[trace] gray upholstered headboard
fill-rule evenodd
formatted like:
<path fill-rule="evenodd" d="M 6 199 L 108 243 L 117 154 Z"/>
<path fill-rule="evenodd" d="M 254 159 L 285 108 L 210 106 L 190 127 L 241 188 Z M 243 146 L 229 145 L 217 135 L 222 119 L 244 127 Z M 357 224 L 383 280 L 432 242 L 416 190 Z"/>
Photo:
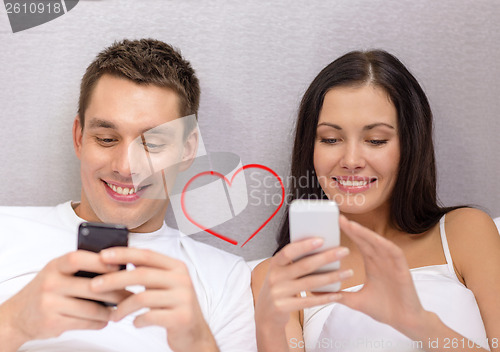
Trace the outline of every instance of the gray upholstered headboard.
<path fill-rule="evenodd" d="M 243 164 L 258 163 L 268 166 L 286 178 L 288 170 L 294 118 L 301 95 L 319 70 L 341 54 L 354 49 L 383 48 L 393 53 L 405 63 L 420 81 L 428 95 L 435 115 L 435 132 L 440 198 L 447 205 L 462 203 L 481 205 L 494 217 L 500 216 L 500 194 L 497 178 L 500 171 L 499 117 L 500 109 L 500 33 L 498 29 L 500 2 L 494 0 L 414 1 L 387 0 L 317 1 L 312 2 L 280 0 L 269 2 L 231 1 L 170 1 L 80 0 L 76 7 L 63 16 L 37 27 L 13 34 L 5 9 L 0 9 L 0 104 L 2 111 L 0 118 L 0 205 L 46 205 L 79 198 L 79 178 L 78 163 L 72 152 L 71 127 L 76 111 L 80 77 L 95 54 L 115 40 L 126 38 L 154 37 L 179 47 L 197 70 L 202 85 L 202 96 L 199 123 L 208 151 L 230 151 L 239 155 Z M 207 234 L 199 234 L 195 237 L 243 256 L 249 260 L 270 255 L 274 249 L 279 219 L 275 218 L 244 248 L 231 245 Z M 272 206 L 257 206 L 262 189 L 256 190 L 253 204 L 233 220 L 221 226 L 220 230 L 242 241 L 274 210 Z M 269 188 L 270 195 L 279 190 Z"/>

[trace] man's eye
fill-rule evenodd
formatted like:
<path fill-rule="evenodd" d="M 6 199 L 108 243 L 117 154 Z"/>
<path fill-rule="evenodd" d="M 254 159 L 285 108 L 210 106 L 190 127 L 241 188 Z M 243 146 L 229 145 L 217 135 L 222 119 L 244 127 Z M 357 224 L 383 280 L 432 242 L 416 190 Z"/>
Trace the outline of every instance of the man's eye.
<path fill-rule="evenodd" d="M 109 138 L 102 138 L 96 137 L 97 142 L 102 145 L 107 146 L 112 144 L 117 141 L 115 140 L 117 139 Z"/>
<path fill-rule="evenodd" d="M 375 146 L 378 146 L 386 144 L 389 141 L 385 140 L 368 140 L 369 143 Z"/>
<path fill-rule="evenodd" d="M 321 143 L 330 144 L 334 144 L 338 142 L 339 140 L 340 139 L 332 138 L 325 138 L 320 140 Z"/>
<path fill-rule="evenodd" d="M 161 150 L 165 145 L 165 144 L 146 143 L 143 143 L 144 148 L 148 151 L 152 152 Z"/>

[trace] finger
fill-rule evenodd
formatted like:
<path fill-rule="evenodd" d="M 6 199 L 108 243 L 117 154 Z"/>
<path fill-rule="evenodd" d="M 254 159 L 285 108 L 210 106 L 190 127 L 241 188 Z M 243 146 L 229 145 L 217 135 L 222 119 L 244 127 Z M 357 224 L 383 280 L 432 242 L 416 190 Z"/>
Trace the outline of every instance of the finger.
<path fill-rule="evenodd" d="M 66 331 L 73 330 L 99 330 L 103 329 L 108 325 L 108 321 L 101 321 L 84 319 L 76 318 L 62 315 L 58 315 L 52 320 L 47 321 L 45 325 L 47 327 L 50 329 L 50 335 L 45 336 L 42 338 L 55 337 L 60 335 Z"/>
<path fill-rule="evenodd" d="M 288 296 L 292 296 L 302 291 L 314 291 L 314 289 L 327 285 L 340 282 L 349 278 L 353 276 L 353 272 L 352 268 L 347 270 L 342 270 L 329 272 L 318 274 L 313 274 L 291 282 L 287 282 L 284 286 L 284 294 Z"/>
<path fill-rule="evenodd" d="M 75 277 L 68 277 L 61 283 L 59 292 L 63 295 L 67 296 L 94 300 L 114 303 L 118 303 L 129 297 L 132 293 L 124 289 L 112 290 L 105 290 L 98 292 L 93 291 L 91 288 L 91 284 L 92 280 L 87 278 Z"/>
<path fill-rule="evenodd" d="M 372 256 L 376 253 L 382 256 L 387 249 L 387 245 L 393 242 L 391 242 L 374 232 L 353 221 L 349 221 L 345 216 L 341 215 L 339 218 L 339 224 L 342 231 L 354 241 L 360 250 L 365 254 Z"/>
<path fill-rule="evenodd" d="M 291 297 L 284 299 L 277 303 L 278 305 L 278 309 L 282 312 L 288 312 L 288 313 L 309 308 L 314 306 L 323 305 L 339 301 L 344 293 L 340 293 L 314 294 L 309 294 L 305 297 Z"/>
<path fill-rule="evenodd" d="M 343 291 L 342 293 L 342 297 L 338 298 L 338 303 L 340 303 L 352 309 L 360 311 L 364 311 L 363 306 L 367 300 L 366 299 L 363 295 L 361 291 L 355 292 L 351 292 Z"/>
<path fill-rule="evenodd" d="M 175 324 L 176 319 L 174 313 L 169 310 L 163 309 L 155 309 L 157 310 L 152 310 L 138 316 L 134 320 L 134 326 L 139 328 L 143 327 L 152 326 L 163 326 L 167 328 L 167 329 Z"/>
<path fill-rule="evenodd" d="M 397 245 L 385 238 L 355 222 L 349 220 L 345 217 L 341 215 L 339 219 L 339 223 L 341 228 L 356 244 L 360 250 L 365 261 L 365 267 L 372 267 L 386 264 L 394 268 L 399 268 L 407 270 L 408 265 L 404 253 Z"/>
<path fill-rule="evenodd" d="M 111 315 L 111 309 L 103 306 L 95 302 L 93 302 L 75 298 L 66 298 L 58 301 L 57 312 L 61 315 L 81 320 L 89 320 L 99 322 L 109 322 Z"/>
<path fill-rule="evenodd" d="M 175 269 L 181 267 L 185 267 L 185 264 L 181 261 L 164 255 L 151 250 L 146 249 L 123 247 L 115 247 L 101 251 L 100 255 L 103 262 L 109 264 L 120 264 L 131 263 L 137 266 L 143 266 L 154 267 L 164 269 Z"/>
<path fill-rule="evenodd" d="M 58 317 L 59 322 L 57 323 L 60 327 L 58 332 L 56 332 L 56 336 L 61 334 L 66 331 L 73 330 L 100 330 L 104 328 L 108 325 L 108 321 L 103 321 L 84 319 L 67 316 L 62 315 Z"/>
<path fill-rule="evenodd" d="M 118 266 L 112 263 L 110 264 L 102 262 L 99 255 L 100 254 L 84 250 L 80 250 L 71 252 L 58 258 L 51 262 L 57 269 L 60 272 L 64 274 L 73 274 L 80 270 L 99 273 L 107 273 L 119 270 Z"/>
<path fill-rule="evenodd" d="M 325 265 L 339 260 L 345 257 L 349 254 L 349 249 L 345 247 L 338 247 L 330 249 L 318 253 L 307 256 L 298 260 L 286 267 L 283 272 L 284 279 L 293 279 L 304 276 L 310 274 L 319 269 Z"/>
<path fill-rule="evenodd" d="M 283 248 L 274 256 L 272 261 L 276 265 L 283 266 L 287 265 L 297 258 L 302 256 L 315 249 L 319 248 L 323 245 L 324 241 L 321 237 L 317 237 L 307 239 L 287 244 L 287 245 Z"/>
<path fill-rule="evenodd" d="M 183 299 L 173 291 L 157 290 L 148 290 L 131 296 L 119 304 L 116 309 L 111 313 L 111 320 L 116 322 L 122 319 L 126 316 L 142 308 L 159 308 L 166 309 L 171 308 L 182 303 Z"/>
<path fill-rule="evenodd" d="M 140 267 L 133 270 L 122 271 L 101 275 L 96 277 L 91 280 L 91 290 L 95 292 L 103 292 L 117 290 L 126 288 L 127 286 L 140 285 L 153 289 L 166 289 L 174 287 L 184 287 L 191 284 L 188 274 L 180 274 L 175 272 L 145 267 Z"/>

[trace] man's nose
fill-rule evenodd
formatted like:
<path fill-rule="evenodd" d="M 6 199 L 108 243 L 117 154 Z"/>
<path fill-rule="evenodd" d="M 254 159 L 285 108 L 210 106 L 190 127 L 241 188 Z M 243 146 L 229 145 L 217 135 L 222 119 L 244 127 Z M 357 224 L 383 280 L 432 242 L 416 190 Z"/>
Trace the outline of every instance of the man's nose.
<path fill-rule="evenodd" d="M 130 179 L 132 175 L 129 158 L 128 145 L 125 143 L 121 143 L 120 145 L 116 146 L 115 151 L 111 164 L 113 172 L 121 177 Z"/>

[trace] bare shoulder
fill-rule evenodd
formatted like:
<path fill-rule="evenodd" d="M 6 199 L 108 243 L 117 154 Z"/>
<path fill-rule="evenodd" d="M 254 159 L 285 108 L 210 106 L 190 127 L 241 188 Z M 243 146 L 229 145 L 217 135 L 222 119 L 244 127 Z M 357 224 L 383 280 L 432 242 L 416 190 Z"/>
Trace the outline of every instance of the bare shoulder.
<path fill-rule="evenodd" d="M 496 226 L 494 222 L 488 214 L 478 209 L 470 208 L 463 208 L 454 210 L 446 214 L 445 223 L 445 228 L 450 249 L 455 266 L 466 282 L 471 280 L 470 274 L 478 275 L 476 271 L 480 268 L 487 269 L 483 266 L 489 264 L 493 258 L 500 258 L 500 237 Z"/>
<path fill-rule="evenodd" d="M 257 297 L 259 293 L 268 272 L 270 263 L 272 258 L 268 258 L 260 263 L 254 268 L 252 272 L 251 285 L 254 296 L 255 297 Z"/>
<path fill-rule="evenodd" d="M 476 209 L 457 209 L 447 214 L 445 223 L 449 246 L 455 265 L 463 279 L 466 287 L 472 291 L 478 304 L 488 337 L 492 338 L 500 336 L 500 302 L 497 295 L 500 290 L 500 237 L 494 221 L 485 213 Z"/>
<path fill-rule="evenodd" d="M 460 208 L 452 211 L 446 214 L 445 223 L 446 229 L 446 233 L 454 239 L 451 240 L 458 239 L 467 242 L 476 240 L 480 238 L 486 240 L 490 239 L 497 240 L 498 238 L 498 231 L 492 218 L 486 212 L 473 208 Z"/>

